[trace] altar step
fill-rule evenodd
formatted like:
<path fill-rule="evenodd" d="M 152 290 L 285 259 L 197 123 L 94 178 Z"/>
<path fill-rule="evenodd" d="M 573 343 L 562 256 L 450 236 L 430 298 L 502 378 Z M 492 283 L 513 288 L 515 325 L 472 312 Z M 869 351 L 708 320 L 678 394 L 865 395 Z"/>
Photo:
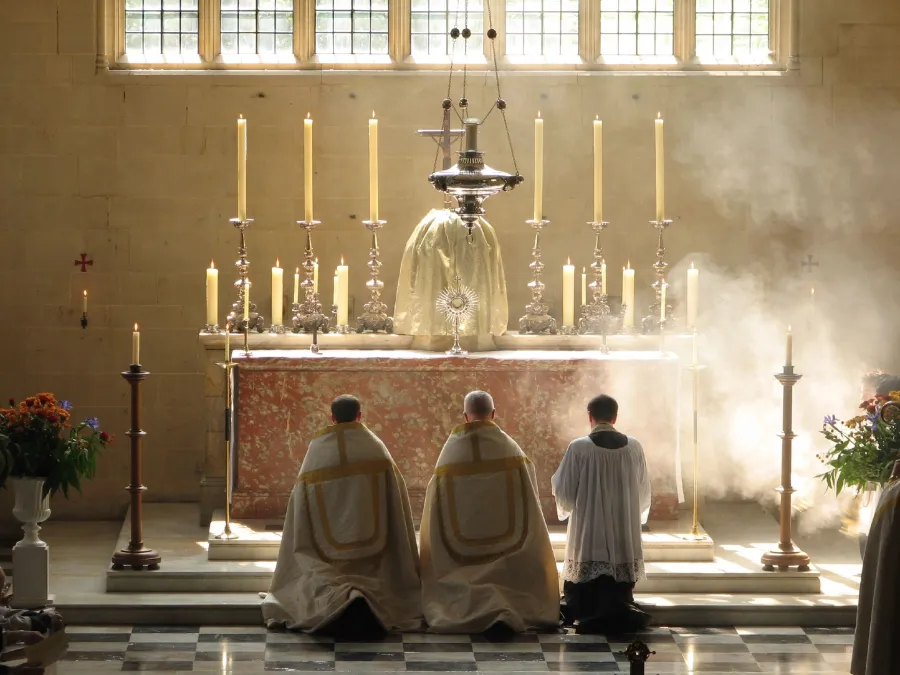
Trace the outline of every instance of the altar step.
<path fill-rule="evenodd" d="M 224 528 L 223 511 L 215 512 L 209 528 L 208 541 L 208 560 L 213 561 L 276 561 L 281 538 L 282 521 L 249 519 L 232 522 L 231 531 L 237 537 L 230 539 L 220 538 Z M 693 563 L 713 562 L 715 558 L 715 544 L 701 526 L 698 537 L 690 536 L 691 524 L 689 515 L 684 515 L 677 521 L 654 521 L 650 523 L 650 530 L 642 535 L 645 562 L 658 563 L 688 562 Z M 565 561 L 566 526 L 555 525 L 549 527 L 551 541 L 557 562 Z M 418 526 L 416 533 L 418 541 Z"/>
<path fill-rule="evenodd" d="M 265 530 L 265 524 L 245 522 L 232 526 L 239 538 L 225 542 L 214 537 L 222 528 L 222 521 L 215 520 L 206 541 L 198 540 L 196 529 L 174 522 L 167 530 L 166 545 L 162 547 L 163 566 L 156 571 L 106 570 L 106 591 L 112 593 L 258 593 L 268 590 L 274 569 L 280 534 L 277 530 Z M 679 536 L 676 527 L 666 530 L 645 533 L 646 550 L 654 553 L 646 564 L 647 577 L 638 584 L 636 592 L 644 595 L 691 594 L 753 594 L 758 596 L 815 594 L 820 592 L 820 575 L 816 569 L 806 572 L 763 572 L 756 560 L 746 561 L 717 557 L 711 540 L 691 541 Z M 560 559 L 565 546 L 565 531 L 553 528 L 554 547 Z M 129 521 L 126 517 L 119 538 L 118 547 L 126 547 L 129 540 Z M 226 560 L 213 558 L 214 549 L 216 555 L 254 555 L 258 557 Z M 259 559 L 262 550 L 269 551 L 267 560 Z M 694 557 L 694 560 L 680 560 L 674 556 Z"/>

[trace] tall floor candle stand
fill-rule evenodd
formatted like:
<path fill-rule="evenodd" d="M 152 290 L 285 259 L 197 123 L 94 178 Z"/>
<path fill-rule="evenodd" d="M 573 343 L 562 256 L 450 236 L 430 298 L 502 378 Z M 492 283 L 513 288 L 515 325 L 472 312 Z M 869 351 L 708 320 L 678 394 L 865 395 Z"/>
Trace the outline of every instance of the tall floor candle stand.
<path fill-rule="evenodd" d="M 793 386 L 801 379 L 801 375 L 795 374 L 793 365 L 785 365 L 782 372 L 775 375 L 776 379 L 783 385 L 783 430 L 780 436 L 782 440 L 782 486 L 776 490 L 780 493 L 780 540 L 778 549 L 764 553 L 761 560 L 764 571 L 773 571 L 777 568 L 786 569 L 796 566 L 800 572 L 809 571 L 810 557 L 792 543 L 792 495 L 795 491 L 791 484 L 792 464 L 792 441 L 796 436 L 792 429 L 792 398 Z"/>
<path fill-rule="evenodd" d="M 624 653 L 630 664 L 629 675 L 645 675 L 645 663 L 651 656 L 657 652 L 651 651 L 647 645 L 638 639 L 635 639 L 626 649 Z"/>
<path fill-rule="evenodd" d="M 231 380 L 234 364 L 231 357 L 230 341 L 226 332 L 225 361 L 219 365 L 223 367 L 225 380 L 224 390 L 225 398 L 224 418 L 225 428 L 225 458 L 226 492 L 224 530 L 216 536 L 217 540 L 229 540 L 239 538 L 231 529 L 231 520 L 230 507 L 232 499 L 233 470 L 232 465 L 232 443 L 231 439 L 232 421 L 232 389 Z M 230 326 L 226 324 L 226 331 L 230 331 Z"/>
<path fill-rule="evenodd" d="M 134 571 L 159 569 L 162 557 L 155 551 L 144 546 L 142 534 L 142 497 L 146 487 L 142 485 L 142 439 L 147 433 L 140 428 L 141 406 L 140 384 L 150 374 L 143 370 L 141 364 L 132 364 L 127 372 L 120 373 L 130 386 L 131 414 L 131 428 L 125 433 L 130 437 L 131 451 L 131 484 L 126 488 L 131 496 L 131 533 L 128 547 L 112 554 L 112 568 L 117 571 L 129 566 Z"/>

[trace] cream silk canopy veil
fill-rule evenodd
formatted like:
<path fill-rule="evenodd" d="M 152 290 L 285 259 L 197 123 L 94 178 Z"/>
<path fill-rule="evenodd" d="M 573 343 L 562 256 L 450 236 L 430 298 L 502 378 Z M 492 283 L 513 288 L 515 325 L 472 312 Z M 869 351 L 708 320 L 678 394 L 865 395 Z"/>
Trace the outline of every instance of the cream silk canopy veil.
<path fill-rule="evenodd" d="M 508 309 L 506 284 L 499 244 L 493 227 L 483 218 L 478 219 L 478 227 L 473 228 L 471 242 L 467 240 L 467 229 L 458 215 L 449 209 L 432 209 L 419 223 L 407 241 L 400 268 L 394 316 L 394 333 L 413 335 L 450 335 L 453 329 L 436 307 L 436 301 L 442 289 L 454 284 L 454 276 L 459 275 L 460 283 L 477 292 L 478 302 L 475 317 L 459 327 L 462 335 L 500 335 L 505 332 L 508 320 Z"/>

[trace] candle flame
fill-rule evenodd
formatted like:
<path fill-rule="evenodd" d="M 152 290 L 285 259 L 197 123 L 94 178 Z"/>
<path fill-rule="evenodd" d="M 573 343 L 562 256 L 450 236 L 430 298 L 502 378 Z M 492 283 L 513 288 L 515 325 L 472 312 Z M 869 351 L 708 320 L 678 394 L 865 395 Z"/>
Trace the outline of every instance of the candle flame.
<path fill-rule="evenodd" d="M 215 268 L 214 260 L 212 259 L 211 258 L 210 268 L 213 269 Z"/>
<path fill-rule="evenodd" d="M 631 270 L 630 265 L 630 258 L 627 262 L 627 269 Z"/>
<path fill-rule="evenodd" d="M 138 323 L 135 323 L 134 326 L 134 332 L 138 332 L 139 328 Z"/>
<path fill-rule="evenodd" d="M 792 331 L 791 325 L 789 323 L 787 331 L 790 334 Z"/>
<path fill-rule="evenodd" d="M 541 118 L 542 117 L 541 112 L 542 111 L 538 111 L 538 118 Z"/>
<path fill-rule="evenodd" d="M 694 263 L 692 260 L 691 265 L 691 269 L 695 269 Z"/>
<path fill-rule="evenodd" d="M 83 293 L 84 297 L 87 297 L 87 290 L 84 290 Z"/>
<path fill-rule="evenodd" d="M 311 114 L 312 113 L 308 112 L 306 118 L 307 120 L 311 120 Z"/>
<path fill-rule="evenodd" d="M 295 270 L 295 274 L 299 275 L 299 265 Z"/>
<path fill-rule="evenodd" d="M 815 294 L 815 289 L 813 286 L 811 289 L 811 296 L 814 296 Z"/>
<path fill-rule="evenodd" d="M 376 115 L 374 110 L 373 108 L 372 114 L 372 118 L 375 119 L 376 117 Z"/>
<path fill-rule="evenodd" d="M 571 265 L 571 261 L 569 257 L 567 257 L 567 265 Z"/>
<path fill-rule="evenodd" d="M 275 266 L 276 268 L 280 268 L 280 260 L 277 256 Z"/>
<path fill-rule="evenodd" d="M 318 260 L 317 256 L 314 260 L 314 264 L 316 264 L 317 265 L 319 261 Z"/>
<path fill-rule="evenodd" d="M 585 274 L 586 272 L 586 268 L 584 265 L 582 269 L 582 274 Z"/>
<path fill-rule="evenodd" d="M 343 266 L 344 264 L 344 260 L 343 256 L 341 256 L 341 260 L 340 265 Z"/>
<path fill-rule="evenodd" d="M 658 112 L 657 119 L 661 119 L 661 112 Z"/>
<path fill-rule="evenodd" d="M 596 115 L 595 118 L 596 121 L 599 121 L 599 115 Z"/>
<path fill-rule="evenodd" d="M 241 114 L 239 114 L 239 119 L 244 119 L 243 115 Z"/>

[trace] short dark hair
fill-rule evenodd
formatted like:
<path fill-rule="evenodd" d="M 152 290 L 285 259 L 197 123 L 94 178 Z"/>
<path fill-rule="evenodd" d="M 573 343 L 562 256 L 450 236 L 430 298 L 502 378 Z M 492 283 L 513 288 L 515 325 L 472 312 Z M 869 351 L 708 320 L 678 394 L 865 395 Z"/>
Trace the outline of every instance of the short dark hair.
<path fill-rule="evenodd" d="M 356 421 L 359 416 L 361 409 L 360 401 L 355 397 L 351 395 L 340 395 L 333 400 L 331 404 L 331 413 L 336 423 L 344 423 Z"/>
<path fill-rule="evenodd" d="M 587 411 L 593 420 L 603 422 L 610 422 L 617 416 L 618 410 L 618 404 L 615 399 L 605 394 L 601 394 L 591 399 L 587 406 Z"/>

